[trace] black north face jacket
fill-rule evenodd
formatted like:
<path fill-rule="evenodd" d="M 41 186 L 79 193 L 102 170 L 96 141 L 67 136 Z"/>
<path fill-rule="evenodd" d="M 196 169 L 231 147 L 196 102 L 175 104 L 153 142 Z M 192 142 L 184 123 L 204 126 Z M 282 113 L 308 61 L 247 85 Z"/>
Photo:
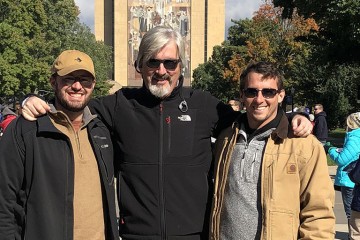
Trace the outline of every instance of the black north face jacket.
<path fill-rule="evenodd" d="M 207 239 L 209 218 L 207 214 L 211 205 L 211 197 L 209 171 L 212 161 L 211 143 L 210 138 L 214 127 L 218 121 L 220 116 L 232 111 L 231 107 L 222 103 L 207 92 L 182 87 L 182 78 L 180 84 L 175 88 L 170 96 L 163 100 L 156 98 L 144 87 L 137 89 L 123 88 L 114 94 L 94 101 L 90 103 L 91 107 L 109 127 L 117 141 L 114 147 L 119 147 L 115 162 L 119 165 L 118 181 L 119 185 L 120 225 L 120 235 L 125 239 Z"/>

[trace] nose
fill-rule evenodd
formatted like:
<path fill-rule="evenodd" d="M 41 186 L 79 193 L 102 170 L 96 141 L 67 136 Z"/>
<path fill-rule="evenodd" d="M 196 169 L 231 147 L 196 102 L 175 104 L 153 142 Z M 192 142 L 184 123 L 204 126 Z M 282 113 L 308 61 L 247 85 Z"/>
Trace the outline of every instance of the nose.
<path fill-rule="evenodd" d="M 157 68 L 157 73 L 160 75 L 165 75 L 163 74 L 167 73 L 167 69 L 165 67 L 163 63 L 160 63 L 158 70 Z"/>
<path fill-rule="evenodd" d="M 262 91 L 258 91 L 256 97 L 255 96 L 254 101 L 259 102 L 260 102 L 260 103 L 264 101 L 265 98 L 264 97 L 262 94 Z"/>
<path fill-rule="evenodd" d="M 79 82 L 81 81 L 76 80 L 78 81 L 74 81 L 74 82 L 71 86 L 72 89 L 75 89 L 80 90 L 82 87 L 81 83 Z"/>

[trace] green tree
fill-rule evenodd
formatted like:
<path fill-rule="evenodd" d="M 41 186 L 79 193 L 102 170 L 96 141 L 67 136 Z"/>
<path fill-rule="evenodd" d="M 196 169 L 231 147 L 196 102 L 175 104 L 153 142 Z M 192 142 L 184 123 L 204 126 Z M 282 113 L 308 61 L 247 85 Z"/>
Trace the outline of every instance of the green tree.
<path fill-rule="evenodd" d="M 62 51 L 67 49 L 74 48 L 87 52 L 93 57 L 96 69 L 99 73 L 97 78 L 99 87 L 98 94 L 104 94 L 105 90 L 108 86 L 100 82 L 109 78 L 105 75 L 111 71 L 111 50 L 102 43 L 96 42 L 94 37 L 88 28 L 80 24 L 78 17 L 79 11 L 73 0 L 23 0 L 19 1 L 9 0 L 0 0 L 0 34 L 1 38 L 0 45 L 0 96 L 4 99 L 10 97 L 22 98 L 24 94 L 31 93 L 36 93 L 40 90 L 51 90 L 48 81 L 50 73 L 50 66 L 58 54 Z"/>
<path fill-rule="evenodd" d="M 226 102 L 230 99 L 239 97 L 239 83 L 236 78 L 235 80 L 230 77 L 224 77 L 224 70 L 228 65 L 228 63 L 231 59 L 232 53 L 234 49 L 229 46 L 224 45 L 214 47 L 213 52 L 211 59 L 207 62 L 199 65 L 199 67 L 194 70 L 193 76 L 194 80 L 192 84 L 194 88 L 202 89 L 206 90 L 210 92 L 219 99 Z"/>
<path fill-rule="evenodd" d="M 290 20 L 283 20 L 281 17 L 281 8 L 275 8 L 269 3 L 265 3 L 260 8 L 252 19 L 238 20 L 232 20 L 234 25 L 229 28 L 229 33 L 228 40 L 224 42 L 219 50 L 215 46 L 212 58 L 202 66 L 194 71 L 194 79 L 193 86 L 202 88 L 209 91 L 220 99 L 232 98 L 234 93 L 238 93 L 238 82 L 240 74 L 249 62 L 254 61 L 267 61 L 275 63 L 283 70 L 286 80 L 286 85 L 295 84 L 297 79 L 294 79 L 291 70 L 296 64 L 305 64 L 310 50 L 308 45 L 301 40 L 302 37 L 306 37 L 317 32 L 318 28 L 313 19 L 306 19 L 294 13 L 294 18 Z"/>
<path fill-rule="evenodd" d="M 315 1 L 299 0 L 295 1 L 279 0 L 274 0 L 274 5 L 279 6 L 284 8 L 283 17 L 289 19 L 294 11 L 305 17 L 313 17 L 320 27 L 319 37 L 310 39 L 315 46 L 316 44 L 319 48 L 318 54 L 322 53 L 320 59 L 326 62 L 334 62 L 339 64 L 346 63 L 359 62 L 360 56 L 360 1 L 356 0 L 319 0 Z"/>
<path fill-rule="evenodd" d="M 331 129 L 340 126 L 344 121 L 347 115 L 352 112 L 359 111 L 359 105 L 357 102 L 357 90 L 360 83 L 359 71 L 360 65 L 360 2 L 357 0 L 340 0 L 342 1 L 330 0 L 308 1 L 302 0 L 292 1 L 274 0 L 274 5 L 284 7 L 283 18 L 292 19 L 292 12 L 297 12 L 305 17 L 312 16 L 316 21 L 320 30 L 317 35 L 313 35 L 309 38 L 304 39 L 311 47 L 310 55 L 305 64 L 300 68 L 293 69 L 294 78 L 302 80 L 297 87 L 300 92 L 298 100 L 311 104 L 322 103 L 324 106 L 328 116 L 327 120 Z"/>

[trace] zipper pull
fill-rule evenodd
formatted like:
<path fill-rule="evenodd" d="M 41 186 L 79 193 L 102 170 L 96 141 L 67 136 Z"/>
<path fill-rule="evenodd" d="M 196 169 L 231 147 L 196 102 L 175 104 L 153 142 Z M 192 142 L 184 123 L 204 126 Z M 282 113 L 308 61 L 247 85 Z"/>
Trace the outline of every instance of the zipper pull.
<path fill-rule="evenodd" d="M 165 119 L 166 123 L 169 125 L 171 122 L 171 117 L 169 116 L 168 115 Z"/>

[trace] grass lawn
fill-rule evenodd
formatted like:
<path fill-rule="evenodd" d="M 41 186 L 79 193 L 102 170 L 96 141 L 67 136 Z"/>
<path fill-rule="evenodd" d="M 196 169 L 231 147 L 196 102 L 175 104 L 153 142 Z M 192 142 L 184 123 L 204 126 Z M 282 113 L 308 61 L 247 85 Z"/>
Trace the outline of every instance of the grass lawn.
<path fill-rule="evenodd" d="M 334 138 L 341 138 L 343 140 L 345 136 L 346 131 L 345 130 L 344 128 L 338 128 L 329 132 L 329 137 Z"/>
<path fill-rule="evenodd" d="M 329 140 L 331 143 L 333 145 L 337 147 L 341 147 L 343 143 L 345 135 L 346 130 L 342 128 L 338 128 L 329 132 Z M 327 155 L 327 162 L 329 166 L 333 166 L 336 165 L 334 161 Z"/>

